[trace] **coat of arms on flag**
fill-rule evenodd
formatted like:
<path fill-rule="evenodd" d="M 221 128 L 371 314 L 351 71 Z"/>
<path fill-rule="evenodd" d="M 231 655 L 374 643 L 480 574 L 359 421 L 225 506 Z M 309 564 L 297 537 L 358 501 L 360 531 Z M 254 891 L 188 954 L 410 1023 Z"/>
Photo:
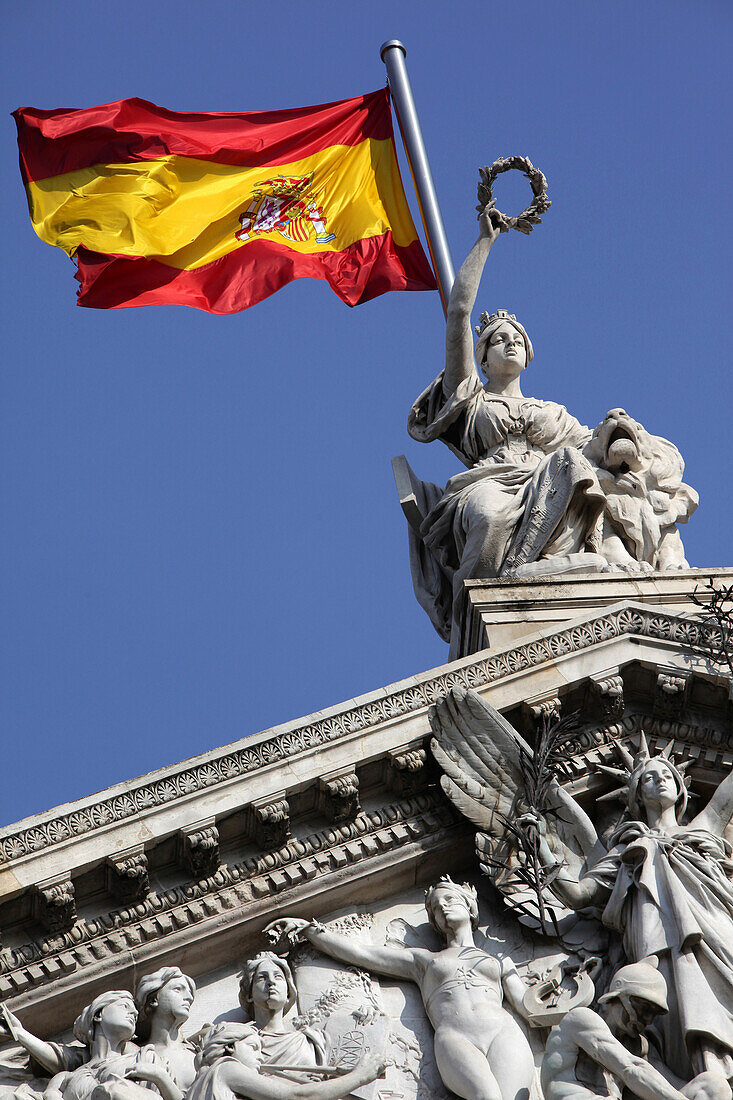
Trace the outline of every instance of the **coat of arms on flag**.
<path fill-rule="evenodd" d="M 335 239 L 335 234 L 327 232 L 325 215 L 311 187 L 313 176 L 291 177 L 281 176 L 258 182 L 246 211 L 240 215 L 241 228 L 236 234 L 237 240 L 246 241 L 258 234 L 276 231 L 288 240 L 306 241 L 314 234 L 316 243 L 329 243 Z"/>

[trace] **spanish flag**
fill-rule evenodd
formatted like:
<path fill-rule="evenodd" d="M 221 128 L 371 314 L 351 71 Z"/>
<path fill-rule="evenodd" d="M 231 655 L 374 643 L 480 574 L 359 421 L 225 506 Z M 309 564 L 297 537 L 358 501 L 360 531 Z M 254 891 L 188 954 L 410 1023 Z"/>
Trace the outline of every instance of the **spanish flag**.
<path fill-rule="evenodd" d="M 175 302 L 222 314 L 240 311 L 267 297 L 295 278 L 324 278 L 343 301 L 352 306 L 391 290 L 430 290 L 437 285 L 416 233 L 403 190 L 396 157 L 387 89 L 327 105 L 272 112 L 201 114 L 172 112 L 136 98 L 87 109 L 43 111 L 23 108 L 15 112 L 22 169 L 33 226 L 40 239 L 64 249 L 77 262 L 78 304 L 101 309 Z"/>

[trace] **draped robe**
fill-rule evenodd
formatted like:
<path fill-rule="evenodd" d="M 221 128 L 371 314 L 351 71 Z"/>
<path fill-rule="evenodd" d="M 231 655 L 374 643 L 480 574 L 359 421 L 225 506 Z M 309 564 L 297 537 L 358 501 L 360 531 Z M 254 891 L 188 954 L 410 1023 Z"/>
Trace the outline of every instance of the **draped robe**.
<path fill-rule="evenodd" d="M 730 1068 L 733 1075 L 733 895 L 731 845 L 707 830 L 682 827 L 670 834 L 650 829 L 644 822 L 634 821 L 621 826 L 614 835 L 614 846 L 589 873 L 611 891 L 602 916 L 604 924 L 622 934 L 625 953 L 632 963 L 655 954 L 668 988 L 669 1011 L 655 1021 L 664 1058 L 671 1069 L 686 1080 L 704 1068 L 698 1052 L 701 1040 L 731 1059 Z"/>
<path fill-rule="evenodd" d="M 430 483 L 421 483 L 419 506 L 425 515 L 419 534 L 411 530 L 411 564 L 416 595 L 442 637 L 456 645 L 456 629 L 466 579 L 511 576 L 541 558 L 562 557 L 600 549 L 600 518 L 606 501 L 593 468 L 581 452 L 592 433 L 557 403 L 535 399 L 501 397 L 486 391 L 475 374 L 463 381 L 452 395 L 444 395 L 441 374 L 412 406 L 407 428 L 415 440 L 429 442 L 439 439 L 446 443 L 469 469 L 450 479 L 444 489 Z"/>

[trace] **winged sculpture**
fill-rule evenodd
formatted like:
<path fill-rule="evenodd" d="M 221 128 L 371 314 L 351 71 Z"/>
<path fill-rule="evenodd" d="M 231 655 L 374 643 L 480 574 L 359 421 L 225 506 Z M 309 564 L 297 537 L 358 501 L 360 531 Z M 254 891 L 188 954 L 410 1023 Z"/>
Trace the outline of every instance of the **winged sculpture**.
<path fill-rule="evenodd" d="M 539 865 L 539 906 L 555 907 L 561 919 L 572 914 L 591 914 L 616 937 L 630 963 L 655 955 L 669 991 L 669 1012 L 659 1019 L 659 1044 L 667 1066 L 685 1080 L 707 1069 L 733 1076 L 733 851 L 724 834 L 733 817 L 733 772 L 723 779 L 702 811 L 685 823 L 689 782 L 669 746 L 653 757 L 643 733 L 635 755 L 618 742 L 619 767 L 602 767 L 619 785 L 610 795 L 622 798 L 625 809 L 604 844 L 589 816 L 556 779 L 549 783 L 544 806 L 529 806 L 525 788 L 526 762 L 533 752 L 511 725 L 475 692 L 455 688 L 431 709 L 432 751 L 442 771 L 441 786 L 457 810 L 477 827 L 476 848 L 483 869 L 510 900 L 530 879 L 521 873 L 528 845 Z M 543 921 L 534 922 L 545 932 L 554 930 Z M 519 909 L 526 916 L 530 909 L 520 898 Z"/>

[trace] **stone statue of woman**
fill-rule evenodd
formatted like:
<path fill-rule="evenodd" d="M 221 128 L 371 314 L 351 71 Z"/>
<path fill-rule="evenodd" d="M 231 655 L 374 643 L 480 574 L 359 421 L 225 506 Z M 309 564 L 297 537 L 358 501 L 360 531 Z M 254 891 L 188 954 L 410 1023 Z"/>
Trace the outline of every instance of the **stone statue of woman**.
<path fill-rule="evenodd" d="M 704 809 L 687 824 L 681 824 L 688 796 L 682 772 L 667 753 L 652 758 L 643 735 L 636 757 L 621 749 L 627 769 L 607 769 L 623 780 L 621 789 L 628 811 L 610 838 L 610 848 L 579 877 L 560 867 L 552 885 L 553 892 L 573 910 L 593 906 L 601 910 L 603 923 L 621 934 L 626 957 L 633 962 L 655 954 L 669 991 L 669 1012 L 658 1020 L 662 1053 L 671 1070 L 686 1080 L 704 1071 L 716 1071 L 733 1080 L 733 850 L 723 834 L 733 815 L 733 771 L 722 781 Z M 546 867 L 556 867 L 556 859 L 547 842 L 545 822 L 541 822 L 540 857 Z"/>
<path fill-rule="evenodd" d="M 138 1023 L 138 1037 L 164 1064 L 173 1080 L 184 1093 L 190 1087 L 195 1075 L 194 1061 L 195 1055 L 194 1047 L 180 1036 L 180 1029 L 188 1020 L 196 991 L 195 981 L 176 967 L 163 967 L 153 973 L 143 976 L 137 985 L 135 1000 L 139 1012 Z"/>
<path fill-rule="evenodd" d="M 681 482 L 685 464 L 675 446 L 647 432 L 622 409 L 612 410 L 593 433 L 577 421 L 561 404 L 524 396 L 520 379 L 533 357 L 533 346 L 523 325 L 505 310 L 482 314 L 475 341 L 470 321 L 486 259 L 506 222 L 490 205 L 480 214 L 478 238 L 456 276 L 448 302 L 445 369 L 417 399 L 408 418 L 408 431 L 419 442 L 443 441 L 468 468 L 442 487 L 410 477 L 411 489 L 421 522 L 410 518 L 411 565 L 416 596 L 441 636 L 451 643 L 451 659 L 457 657 L 464 581 L 617 569 L 636 573 L 687 566 L 675 524 L 685 522 L 697 504 L 697 494 Z M 482 384 L 475 363 L 486 378 Z"/>
<path fill-rule="evenodd" d="M 443 491 L 424 482 L 423 511 L 428 510 L 412 560 L 417 596 L 446 640 L 461 599 L 464 580 L 528 574 L 539 557 L 553 557 L 559 573 L 563 557 L 600 549 L 599 522 L 605 499 L 593 469 L 580 450 L 591 440 L 591 432 L 557 403 L 524 397 L 520 378 L 533 357 L 533 346 L 522 324 L 504 310 L 482 315 L 475 346 L 470 320 L 485 262 L 502 229 L 501 216 L 486 207 L 479 220 L 479 236 L 455 278 L 448 305 L 445 368 L 413 405 L 408 422 L 409 433 L 421 443 L 442 439 L 469 469 L 450 479 Z M 439 576 L 425 558 L 426 550 L 440 566 Z M 474 356 L 486 379 L 482 386 L 474 364 Z M 450 607 L 446 598 L 445 579 L 450 581 Z"/>
<path fill-rule="evenodd" d="M 617 742 L 623 767 L 598 766 L 621 784 L 614 793 L 625 802 L 625 813 L 606 843 L 578 802 L 554 780 L 550 787 L 545 811 L 519 812 L 524 791 L 518 736 L 507 721 L 474 692 L 456 689 L 431 709 L 432 752 L 444 773 L 441 786 L 458 811 L 478 826 L 481 846 L 488 856 L 506 841 L 506 823 L 538 833 L 538 856 L 550 883 L 546 901 L 552 906 L 553 897 L 578 913 L 595 909 L 604 925 L 618 933 L 630 964 L 655 955 L 668 992 L 669 1010 L 655 1022 L 662 1054 L 669 1069 L 685 1082 L 707 1070 L 733 1079 L 733 848 L 724 835 L 733 817 L 733 771 L 719 784 L 704 809 L 688 823 L 682 823 L 688 800 L 684 763 L 676 764 L 671 755 L 672 742 L 659 756 L 652 757 L 643 733 L 635 756 Z"/>
<path fill-rule="evenodd" d="M 138 1014 L 132 994 L 126 991 L 109 991 L 100 995 L 86 1007 L 74 1023 L 74 1034 L 87 1055 L 81 1063 L 77 1053 L 67 1060 L 64 1048 L 56 1044 L 48 1044 L 46 1064 L 53 1053 L 65 1065 L 50 1081 L 45 1093 L 46 1100 L 89 1100 L 93 1092 L 98 1100 L 150 1100 L 151 1090 L 155 1088 L 163 1100 L 183 1100 L 183 1092 L 175 1083 L 165 1065 L 152 1050 L 142 1051 L 132 1041 L 136 1030 Z M 34 1051 L 36 1058 L 41 1051 Z"/>
<path fill-rule="evenodd" d="M 252 1018 L 259 1033 L 264 1062 L 308 1068 L 325 1065 L 327 1060 L 327 1043 L 323 1033 L 311 1028 L 296 1029 L 292 1020 L 292 1012 L 297 1002 L 297 993 L 291 969 L 287 962 L 268 950 L 247 961 L 240 984 L 239 997 L 241 1006 Z"/>
<path fill-rule="evenodd" d="M 292 944 L 304 936 L 314 947 L 341 962 L 391 977 L 415 982 L 420 990 L 426 1012 L 435 1031 L 434 1048 L 437 1067 L 445 1086 L 466 1100 L 527 1100 L 534 1075 L 533 1055 L 522 1029 L 504 1006 L 505 999 L 516 1013 L 532 1025 L 523 1004 L 525 985 L 509 957 L 501 960 L 474 944 L 474 930 L 479 923 L 476 890 L 467 884 L 458 885 L 445 876 L 426 892 L 427 917 L 446 943 L 439 952 L 421 948 L 400 948 L 367 944 L 326 930 L 321 924 L 291 917 L 273 922 L 265 932 L 275 938 Z"/>
<path fill-rule="evenodd" d="M 352 1094 L 354 1090 L 385 1075 L 384 1061 L 378 1057 L 367 1058 L 354 1070 L 343 1074 L 333 1071 L 333 1078 L 307 1082 L 280 1079 L 265 1076 L 263 1054 L 259 1031 L 252 1023 L 221 1023 L 208 1029 L 202 1038 L 201 1049 L 197 1058 L 198 1072 L 195 1080 L 187 1095 L 187 1100 L 319 1100 L 339 1100 Z"/>

